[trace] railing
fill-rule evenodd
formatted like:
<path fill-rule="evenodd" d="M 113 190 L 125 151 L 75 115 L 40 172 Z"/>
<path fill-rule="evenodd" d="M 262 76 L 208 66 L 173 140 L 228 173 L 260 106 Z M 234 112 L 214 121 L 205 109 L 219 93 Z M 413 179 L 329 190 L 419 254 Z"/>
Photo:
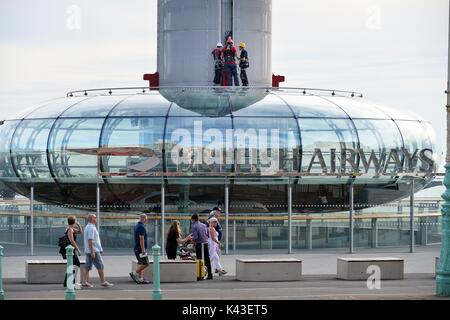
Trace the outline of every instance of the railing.
<path fill-rule="evenodd" d="M 289 87 L 231 87 L 209 86 L 187 86 L 185 87 L 124 87 L 108 88 L 88 89 L 71 91 L 66 94 L 67 97 L 71 97 L 79 95 L 83 96 L 87 96 L 91 93 L 97 93 L 97 95 L 107 94 L 112 95 L 116 93 L 120 93 L 122 91 L 137 91 L 134 93 L 140 93 L 145 94 L 148 92 L 150 93 L 155 90 L 182 90 L 180 92 L 210 90 L 210 91 L 225 90 L 228 92 L 237 92 L 253 90 L 264 90 L 268 93 L 272 92 L 289 91 L 299 92 L 304 95 L 317 93 L 328 94 L 332 96 L 339 95 L 363 98 L 363 94 L 355 91 L 350 91 L 330 89 L 311 88 Z"/>

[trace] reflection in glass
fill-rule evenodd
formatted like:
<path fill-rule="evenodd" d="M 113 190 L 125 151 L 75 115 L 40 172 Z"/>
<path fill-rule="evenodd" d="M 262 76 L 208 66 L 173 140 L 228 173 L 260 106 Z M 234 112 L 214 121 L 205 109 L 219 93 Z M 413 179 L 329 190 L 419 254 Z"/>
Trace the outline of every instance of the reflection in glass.
<path fill-rule="evenodd" d="M 101 148 L 107 148 L 111 151 L 112 155 L 102 157 L 103 172 L 122 173 L 133 173 L 153 171 L 159 172 L 163 172 L 162 155 L 164 130 L 165 118 L 135 117 L 137 118 L 108 118 L 105 123 L 102 135 Z M 132 148 L 128 151 L 128 155 L 123 154 L 123 148 Z"/>
<path fill-rule="evenodd" d="M 299 119 L 302 141 L 302 172 L 321 173 L 326 171 L 322 165 L 320 157 L 322 155 L 325 165 L 332 171 L 341 172 L 345 169 L 341 164 L 341 150 L 346 149 L 356 149 L 358 144 L 358 138 L 351 121 L 347 119 Z M 351 171 L 350 163 L 345 163 L 347 171 Z M 320 155 L 316 149 L 320 149 Z M 356 163 L 354 157 L 352 163 Z"/>
<path fill-rule="evenodd" d="M 55 127 L 50 134 L 49 148 L 50 160 L 50 164 L 54 172 L 57 177 L 97 177 L 97 156 L 95 152 L 99 145 L 100 131 L 103 125 L 104 119 L 84 119 L 60 119 L 55 123 Z"/>
<path fill-rule="evenodd" d="M 51 177 L 48 165 L 47 156 L 47 140 L 51 127 L 55 120 L 51 119 L 45 119 L 41 120 L 25 120 L 21 122 L 16 131 L 12 140 L 11 148 L 12 150 L 12 158 L 18 173 L 20 177 L 31 178 L 31 177 L 42 178 Z"/>

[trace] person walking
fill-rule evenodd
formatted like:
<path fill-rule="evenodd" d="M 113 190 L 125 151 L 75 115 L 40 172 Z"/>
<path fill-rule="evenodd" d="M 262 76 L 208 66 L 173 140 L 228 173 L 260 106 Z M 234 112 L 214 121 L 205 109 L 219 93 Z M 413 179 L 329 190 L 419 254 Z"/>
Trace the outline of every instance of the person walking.
<path fill-rule="evenodd" d="M 218 236 L 218 240 L 220 241 L 222 240 L 223 230 L 219 222 L 219 220 L 221 213 L 221 208 L 216 206 L 216 207 L 213 208 L 208 217 L 208 225 L 211 218 L 215 217 L 217 220 L 217 224 L 215 227 L 216 232 L 217 230 Z"/>
<path fill-rule="evenodd" d="M 148 284 L 151 282 L 144 279 L 144 271 L 149 265 L 147 249 L 148 247 L 147 236 L 147 232 L 145 226 L 147 219 L 147 215 L 143 213 L 144 214 L 140 214 L 139 222 L 135 225 L 134 230 L 134 252 L 138 262 L 136 272 L 130 272 L 130 277 L 138 284 Z"/>
<path fill-rule="evenodd" d="M 239 49 L 241 52 L 239 60 L 239 66 L 241 71 L 240 76 L 242 83 L 243 86 L 248 86 L 249 82 L 248 81 L 248 77 L 246 71 L 246 70 L 249 66 L 249 62 L 248 53 L 246 49 L 246 45 L 244 42 L 240 42 L 239 47 Z"/>
<path fill-rule="evenodd" d="M 78 275 L 80 277 L 80 270 L 81 264 L 78 256 L 81 256 L 81 251 L 78 246 L 76 240 L 76 235 L 83 233 L 83 228 L 76 219 L 76 217 L 71 215 L 67 217 L 68 224 L 65 231 L 65 234 L 70 243 L 75 249 L 73 253 L 73 263 L 75 276 L 74 277 L 75 289 L 81 289 L 81 283 L 76 281 Z M 65 248 L 61 248 L 60 253 L 65 261 L 67 259 L 66 252 Z M 64 288 L 67 284 L 67 274 L 65 274 L 64 283 Z"/>
<path fill-rule="evenodd" d="M 216 206 L 216 207 L 213 208 L 208 218 L 208 226 L 212 225 L 210 223 L 211 218 L 216 218 L 217 222 L 214 227 L 216 232 L 217 232 L 218 237 L 218 241 L 222 241 L 223 230 L 220 224 L 219 220 L 221 213 L 221 208 Z M 221 248 L 219 245 L 217 248 L 217 252 L 220 258 L 221 254 Z M 215 273 L 219 273 L 219 270 L 216 266 Z"/>
<path fill-rule="evenodd" d="M 169 260 L 175 260 L 176 258 L 178 245 L 180 244 L 181 245 L 188 241 L 192 240 L 192 236 L 190 235 L 182 239 L 180 223 L 178 220 L 174 220 L 176 221 L 173 221 L 170 227 L 168 232 L 166 245 L 165 247 L 167 256 Z"/>
<path fill-rule="evenodd" d="M 234 43 L 231 37 L 230 36 L 227 40 L 227 44 L 222 53 L 223 53 L 224 65 L 225 65 L 227 80 L 227 86 L 232 86 L 232 79 L 234 79 L 234 82 L 235 86 L 239 86 L 239 82 L 237 72 L 237 68 L 236 61 L 237 51 L 233 44 Z"/>
<path fill-rule="evenodd" d="M 216 47 L 212 52 L 214 63 L 215 74 L 213 83 L 218 86 L 222 83 L 222 79 L 223 67 L 224 67 L 222 50 L 223 46 L 221 42 L 217 43 Z"/>
<path fill-rule="evenodd" d="M 192 214 L 191 221 L 193 222 L 192 229 L 192 238 L 195 244 L 196 251 L 196 255 L 197 259 L 204 259 L 205 264 L 207 268 L 208 274 L 207 280 L 213 279 L 213 276 L 211 268 L 211 264 L 209 254 L 208 242 L 209 234 L 208 227 L 204 223 L 199 222 L 199 218 L 197 214 Z M 204 255 L 202 258 L 202 250 Z M 198 278 L 198 280 L 202 280 L 202 278 Z"/>
<path fill-rule="evenodd" d="M 218 274 L 221 276 L 227 273 L 222 267 L 218 253 L 219 249 L 219 248 L 223 246 L 221 242 L 218 239 L 218 234 L 215 228 L 216 228 L 218 222 L 217 218 L 213 217 L 209 220 L 210 222 L 210 226 L 209 228 L 210 236 L 208 240 L 209 250 L 209 254 L 210 258 L 214 264 Z"/>
<path fill-rule="evenodd" d="M 84 242 L 86 257 L 85 269 L 83 279 L 82 287 L 91 288 L 94 286 L 89 283 L 89 273 L 92 268 L 92 265 L 94 265 L 98 272 L 100 279 L 102 287 L 111 287 L 114 285 L 105 280 L 104 271 L 104 266 L 101 254 L 102 254 L 103 250 L 101 244 L 99 234 L 96 227 L 97 219 L 95 214 L 88 214 L 87 219 L 88 223 L 84 231 Z"/>

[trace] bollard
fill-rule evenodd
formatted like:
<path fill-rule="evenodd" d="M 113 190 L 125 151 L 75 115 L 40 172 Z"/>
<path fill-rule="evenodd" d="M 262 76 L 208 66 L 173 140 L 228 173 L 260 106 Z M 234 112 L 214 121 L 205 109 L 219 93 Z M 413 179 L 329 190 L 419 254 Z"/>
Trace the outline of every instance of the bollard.
<path fill-rule="evenodd" d="M 74 247 L 70 245 L 69 244 L 66 248 L 67 266 L 66 273 L 67 277 L 66 284 L 66 300 L 75 300 L 76 296 L 74 288 L 73 280 L 73 255 Z"/>
<path fill-rule="evenodd" d="M 3 254 L 3 248 L 4 247 L 0 246 L 0 300 L 4 300 L 3 282 L 2 273 Z"/>
<path fill-rule="evenodd" d="M 153 283 L 152 300 L 160 300 L 162 299 L 162 295 L 160 287 L 160 267 L 159 262 L 160 250 L 161 248 L 156 244 L 152 247 L 153 259 Z"/>

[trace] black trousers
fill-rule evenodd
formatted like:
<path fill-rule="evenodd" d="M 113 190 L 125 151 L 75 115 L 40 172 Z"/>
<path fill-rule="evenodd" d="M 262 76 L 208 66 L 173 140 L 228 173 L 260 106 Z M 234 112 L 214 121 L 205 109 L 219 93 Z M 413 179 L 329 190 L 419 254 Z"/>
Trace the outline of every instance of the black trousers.
<path fill-rule="evenodd" d="M 77 255 L 75 253 L 73 256 L 73 266 L 78 266 L 80 269 L 81 265 L 81 264 Z M 66 287 L 67 283 L 67 274 L 65 273 L 64 283 L 63 286 Z M 73 278 L 73 282 L 75 285 L 75 270 L 73 270 L 74 277 Z M 65 260 L 67 259 L 66 254 L 62 254 L 63 259 Z M 78 272 L 81 272 L 81 268 L 80 271 Z"/>
<path fill-rule="evenodd" d="M 220 84 L 221 84 L 222 77 L 222 73 L 223 73 L 222 69 L 215 69 L 215 72 L 214 83 L 219 85 Z"/>
<path fill-rule="evenodd" d="M 240 77 L 242 82 L 243 87 L 244 86 L 248 86 L 248 79 L 246 71 L 246 69 L 241 69 Z"/>
<path fill-rule="evenodd" d="M 210 280 L 213 276 L 210 259 L 209 254 L 209 248 L 207 243 L 202 243 L 204 244 L 198 243 L 196 245 L 196 255 L 197 259 L 201 259 L 202 257 L 202 248 L 201 246 L 203 245 L 204 260 L 208 271 L 208 278 L 210 278 Z"/>

